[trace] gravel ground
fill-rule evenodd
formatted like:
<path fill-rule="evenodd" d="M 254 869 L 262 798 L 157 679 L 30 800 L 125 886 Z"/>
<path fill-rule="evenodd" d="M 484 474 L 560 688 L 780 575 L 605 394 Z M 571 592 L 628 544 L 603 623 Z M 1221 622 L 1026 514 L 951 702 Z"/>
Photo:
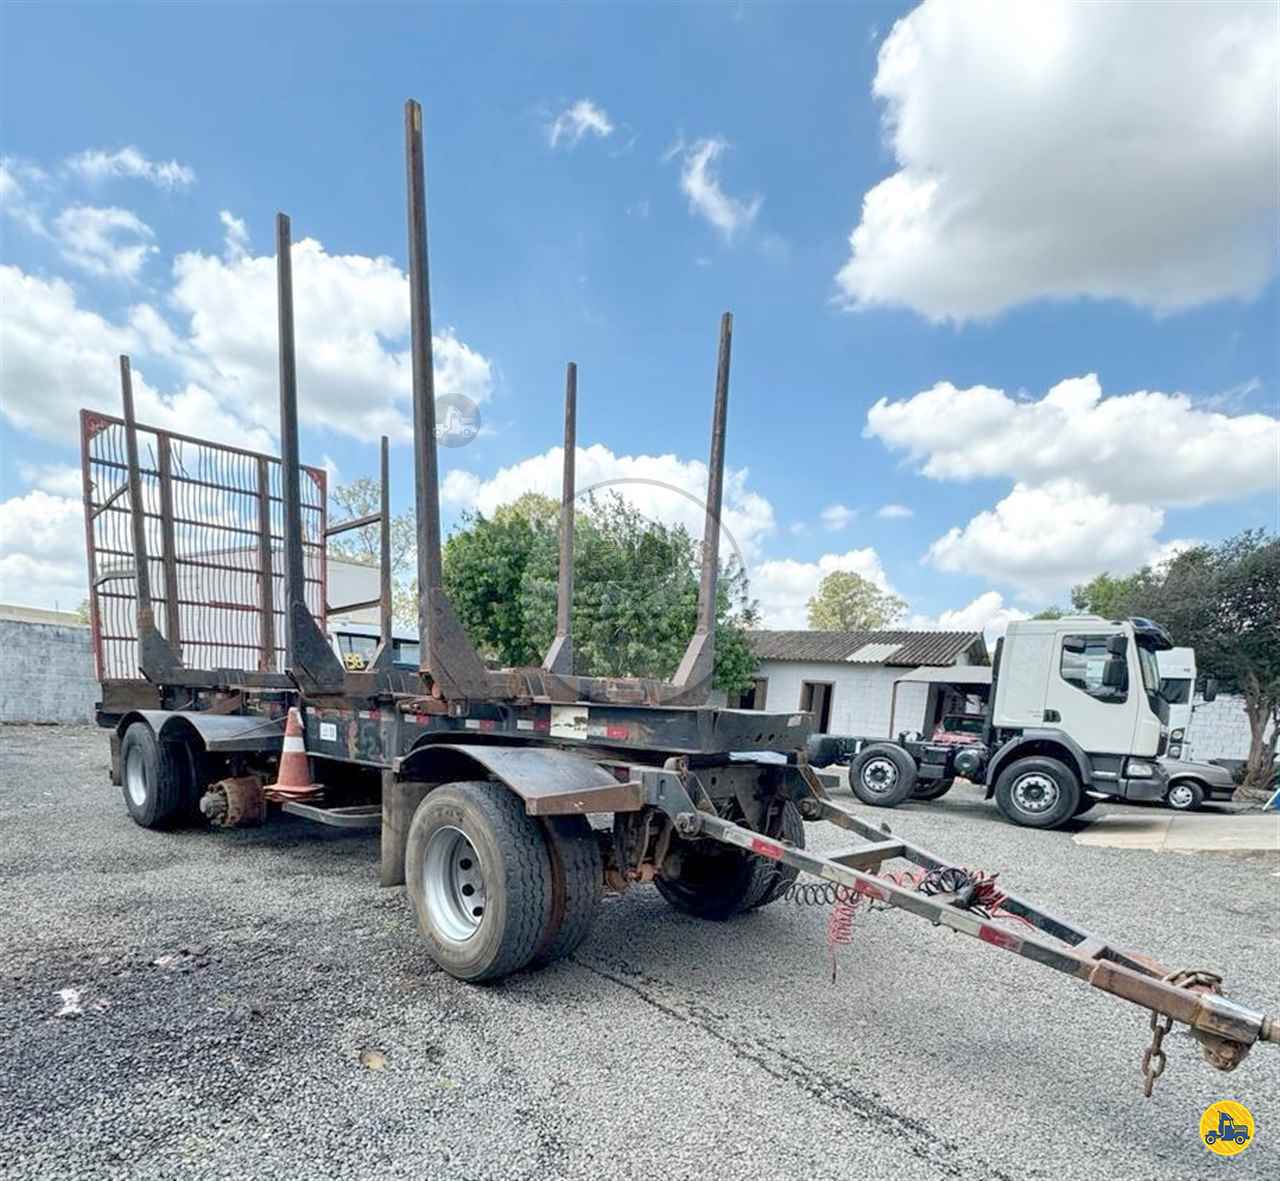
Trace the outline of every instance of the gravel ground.
<path fill-rule="evenodd" d="M 1169 1067 L 1151 1103 L 1141 1097 L 1138 1060 L 1149 1033 L 1143 1013 L 1033 964 L 896 914 L 862 914 L 832 984 L 821 911 L 782 903 L 722 926 L 675 915 L 648 886 L 607 901 L 593 934 L 571 961 L 491 987 L 465 987 L 436 970 L 421 947 L 403 891 L 376 887 L 376 839 L 281 818 L 258 831 L 153 833 L 134 827 L 106 777 L 107 737 L 93 729 L 0 728 L 0 888 L 0 1176 L 16 1178 L 587 1177 L 1007 1178 L 1187 1178 L 1218 1175 L 1227 1165 L 1198 1143 L 1198 1116 L 1216 1098 L 1243 1100 L 1257 1117 L 1257 1142 L 1229 1164 L 1234 1179 L 1280 1177 L 1280 1047 L 1262 1046 L 1230 1077 L 1204 1066 L 1188 1037 L 1172 1038 Z M 1219 968 L 1239 1000 L 1280 1012 L 1276 858 L 1169 854 L 1074 847 L 1068 834 L 1013 829 L 971 791 L 957 789 L 939 803 L 874 813 L 930 848 L 1000 871 L 1025 894 L 1178 966 Z M 55 1017 L 63 988 L 79 991 L 82 1016 Z M 811 848 L 843 843 L 834 828 L 808 826 Z"/>

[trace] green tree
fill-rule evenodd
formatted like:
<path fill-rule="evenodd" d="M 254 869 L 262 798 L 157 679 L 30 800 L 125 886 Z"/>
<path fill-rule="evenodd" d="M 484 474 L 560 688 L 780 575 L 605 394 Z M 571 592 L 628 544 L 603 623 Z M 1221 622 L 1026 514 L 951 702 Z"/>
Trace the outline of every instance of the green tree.
<path fill-rule="evenodd" d="M 1102 572 L 1086 583 L 1074 586 L 1071 591 L 1072 607 L 1078 612 L 1093 614 L 1109 619 L 1120 618 L 1128 614 L 1127 605 L 1134 596 L 1142 592 L 1155 576 L 1149 568 L 1144 568 L 1125 577 L 1114 577 L 1107 572 Z"/>
<path fill-rule="evenodd" d="M 329 523 L 333 525 L 352 519 L 380 512 L 381 502 L 380 483 L 367 477 L 335 487 L 330 493 Z M 381 559 L 381 531 L 378 522 L 346 532 L 329 539 L 327 549 L 330 556 L 361 565 L 379 566 Z M 406 573 L 416 550 L 416 520 L 413 513 L 405 512 L 391 517 L 391 566 L 393 579 Z"/>
<path fill-rule="evenodd" d="M 669 678 L 675 671 L 696 624 L 700 548 L 685 528 L 650 521 L 617 494 L 581 504 L 576 514 L 573 619 L 575 671 L 583 675 Z M 549 498 L 529 495 L 491 515 L 468 514 L 443 546 L 444 584 L 464 626 L 484 657 L 501 665 L 538 664 L 554 636 L 558 563 L 558 505 Z M 724 567 L 718 585 L 715 686 L 730 692 L 745 688 L 756 665 L 744 633 L 758 618 L 745 572 L 735 560 Z"/>
<path fill-rule="evenodd" d="M 906 601 L 891 593 L 881 590 L 863 576 L 852 572 L 834 571 L 823 578 L 816 594 L 807 601 L 808 622 L 811 629 L 827 631 L 877 630 L 888 627 L 900 619 L 907 607 Z"/>
<path fill-rule="evenodd" d="M 1051 606 L 1043 609 L 1031 617 L 1033 620 L 1057 620 L 1062 618 L 1068 613 L 1058 606 Z"/>
<path fill-rule="evenodd" d="M 1251 736 L 1244 786 L 1259 788 L 1269 784 L 1280 731 L 1280 538 L 1260 530 L 1248 530 L 1216 545 L 1189 548 L 1155 571 L 1145 569 L 1123 581 L 1126 591 L 1114 601 L 1115 616 L 1133 615 L 1149 617 L 1165 625 L 1176 644 L 1194 647 L 1199 671 L 1216 677 L 1224 690 L 1242 695 Z"/>

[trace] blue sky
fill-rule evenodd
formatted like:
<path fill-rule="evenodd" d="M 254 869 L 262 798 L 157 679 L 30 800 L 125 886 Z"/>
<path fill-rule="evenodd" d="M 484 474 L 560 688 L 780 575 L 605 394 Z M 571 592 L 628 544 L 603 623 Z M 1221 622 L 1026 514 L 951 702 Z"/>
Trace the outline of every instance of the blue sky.
<path fill-rule="evenodd" d="M 929 5 L 707 6 L 6 6 L 1 18 L 2 149 L 11 173 L 0 259 L 28 280 L 4 351 L 1 498 L 8 507 L 3 599 L 67 596 L 76 585 L 75 504 L 60 505 L 61 534 L 27 528 L 35 493 L 75 501 L 63 469 L 76 460 L 74 407 L 111 398 L 111 351 L 133 350 L 151 388 L 188 429 L 272 441 L 271 364 L 249 335 L 213 325 L 256 259 L 269 260 L 276 208 L 332 259 L 385 259 L 388 283 L 405 262 L 401 103 L 413 95 L 425 105 L 434 322 L 459 344 L 461 388 L 480 397 L 486 433 L 441 460 L 457 471 L 448 513 L 490 505 L 525 474 L 545 478 L 558 440 L 565 360 L 580 364 L 579 443 L 601 445 L 600 469 L 695 481 L 706 450 L 719 313 L 736 315 L 728 453 L 747 558 L 773 623 L 793 623 L 821 571 L 845 565 L 888 582 L 920 619 L 978 627 L 1065 597 L 1072 580 L 1154 558 L 1170 543 L 1277 524 L 1277 335 L 1274 24 L 1265 5 L 1214 5 L 1190 14 L 1081 18 L 1065 5 L 1052 46 L 1001 11 L 979 13 L 958 33 Z M 344 406 L 341 355 L 302 392 L 304 458 L 330 461 L 344 479 L 374 471 L 377 437 L 359 381 Z M 371 384 L 401 350 L 392 309 L 374 316 L 340 267 L 321 307 L 368 318 Z M 56 360 L 67 339 L 34 305 L 61 279 L 76 310 L 97 316 L 103 349 Z M 1039 406 L 1052 386 L 1096 373 L 1102 396 Z M 151 166 L 72 163 L 82 153 L 131 147 Z M 403 442 L 392 451 L 396 501 L 408 505 L 412 453 Z M 901 173 L 905 192 L 881 188 L 888 221 L 863 214 L 866 195 Z M 1184 64 L 1207 28 L 1227 44 L 1220 56 Z M 584 101 L 598 123 L 576 137 L 567 113 Z M 1141 47 L 1137 78 L 1112 78 L 1128 47 Z M 137 308 L 148 307 L 175 339 L 140 331 Z M 901 405 L 869 433 L 868 412 L 880 398 Z M 1254 107 L 1271 112 L 1269 140 L 1250 123 Z M 964 394 L 973 385 L 1005 392 L 1007 404 Z M 194 175 L 178 182 L 154 168 L 172 160 Z M 101 216 L 65 210 L 115 210 L 104 245 Z M 248 234 L 229 244 L 223 210 Z M 1167 114 L 1141 95 L 1176 95 Z M 299 269 L 300 337 L 309 296 Z M 309 393 L 330 409 L 308 422 Z M 910 402 L 943 382 L 957 390 Z M 177 399 L 194 381 L 204 400 Z M 868 228 L 860 255 L 849 234 Z M 878 516 L 891 503 L 913 515 Z"/>

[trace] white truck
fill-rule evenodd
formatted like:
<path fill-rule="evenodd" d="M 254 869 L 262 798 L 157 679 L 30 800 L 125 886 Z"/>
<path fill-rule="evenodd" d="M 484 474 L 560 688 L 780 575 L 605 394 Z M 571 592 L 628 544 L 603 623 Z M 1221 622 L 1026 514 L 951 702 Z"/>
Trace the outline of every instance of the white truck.
<path fill-rule="evenodd" d="M 1181 759 L 1192 719 L 1194 694 L 1197 672 L 1194 647 L 1177 647 L 1157 653 L 1157 662 L 1160 678 L 1160 691 L 1168 706 L 1169 747 L 1168 759 Z"/>
<path fill-rule="evenodd" d="M 864 803 L 891 807 L 913 796 L 932 800 L 945 792 L 957 775 L 984 784 L 1006 818 L 1019 825 L 1055 829 L 1092 806 L 1099 796 L 1156 801 L 1165 798 L 1169 780 L 1161 759 L 1169 746 L 1168 705 L 1161 693 L 1157 654 L 1173 647 L 1164 627 L 1142 618 L 1114 621 L 1088 615 L 1013 622 L 995 650 L 980 733 L 970 742 L 948 742 L 903 734 L 895 741 L 861 742 L 850 764 L 850 787 Z M 964 669 L 964 692 L 975 695 L 974 669 Z M 937 671 L 934 681 L 946 682 L 945 669 Z"/>

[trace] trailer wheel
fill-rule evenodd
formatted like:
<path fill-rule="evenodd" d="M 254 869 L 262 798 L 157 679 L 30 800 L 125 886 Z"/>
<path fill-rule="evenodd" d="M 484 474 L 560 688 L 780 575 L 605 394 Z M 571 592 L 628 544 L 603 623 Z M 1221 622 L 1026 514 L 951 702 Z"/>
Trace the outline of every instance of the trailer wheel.
<path fill-rule="evenodd" d="M 1193 811 L 1199 809 L 1205 798 L 1205 793 L 1203 788 L 1197 781 L 1188 779 L 1180 779 L 1171 784 L 1165 796 L 1165 803 L 1172 809 L 1180 811 Z"/>
<path fill-rule="evenodd" d="M 1076 814 L 1082 790 L 1075 773 L 1060 760 L 1042 756 L 1030 756 L 1013 761 L 998 777 L 995 794 L 997 805 L 1007 819 L 1021 826 L 1045 829 L 1057 828 Z"/>
<path fill-rule="evenodd" d="M 580 816 L 546 817 L 544 829 L 551 862 L 552 903 L 539 945 L 530 962 L 531 968 L 543 967 L 568 956 L 583 942 L 592 927 L 603 891 L 603 864 L 599 844 L 587 818 Z"/>
<path fill-rule="evenodd" d="M 919 780 L 910 798 L 925 801 L 931 801 L 940 798 L 950 790 L 954 783 L 954 778 L 943 778 L 932 780 Z"/>
<path fill-rule="evenodd" d="M 849 774 L 850 786 L 857 798 L 868 805 L 880 807 L 894 807 L 911 797 L 916 784 L 915 764 L 910 755 L 900 747 L 887 743 L 876 743 L 865 747 L 852 762 Z"/>
<path fill-rule="evenodd" d="M 784 895 L 797 879 L 800 870 L 783 863 L 753 856 L 756 882 L 752 892 L 754 900 L 747 902 L 746 909 L 755 909 L 768 905 Z M 805 848 L 804 821 L 796 805 L 789 800 L 784 803 L 781 814 L 780 834 L 773 834 L 796 848 Z"/>
<path fill-rule="evenodd" d="M 416 809 L 407 836 L 405 868 L 406 885 L 433 960 L 452 977 L 473 982 L 494 981 L 519 970 L 529 964 L 547 928 L 553 893 L 551 862 L 544 830 L 525 813 L 520 800 L 504 786 L 486 780 L 445 784 L 431 791 Z"/>
<path fill-rule="evenodd" d="M 159 741 L 150 726 L 144 722 L 134 722 L 126 731 L 120 749 L 121 784 L 123 797 L 130 815 L 139 826 L 151 829 L 169 828 L 191 814 L 195 806 L 196 782 L 193 754 L 187 743 Z"/>

